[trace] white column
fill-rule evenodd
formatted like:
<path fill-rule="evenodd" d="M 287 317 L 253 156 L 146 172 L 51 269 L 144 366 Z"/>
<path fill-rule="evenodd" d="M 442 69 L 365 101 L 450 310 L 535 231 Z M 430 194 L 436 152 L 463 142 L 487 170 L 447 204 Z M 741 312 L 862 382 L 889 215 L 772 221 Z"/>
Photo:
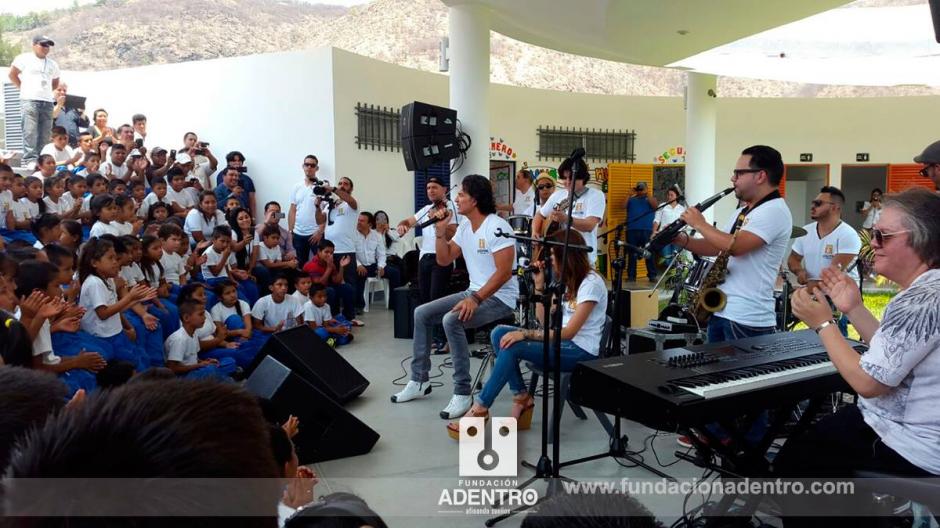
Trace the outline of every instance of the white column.
<path fill-rule="evenodd" d="M 486 7 L 475 3 L 455 5 L 449 8 L 449 56 L 450 60 L 449 107 L 456 109 L 463 131 L 471 137 L 472 143 L 462 167 L 452 176 L 452 181 L 457 182 L 466 175 L 478 173 L 489 178 L 489 83 L 490 61 L 490 35 L 489 12 Z"/>
<path fill-rule="evenodd" d="M 716 138 L 717 100 L 714 95 L 717 91 L 717 77 L 713 75 L 687 72 L 688 85 L 686 99 L 686 141 L 685 196 L 691 206 L 716 193 Z M 714 206 L 705 213 L 706 218 L 712 221 Z"/>

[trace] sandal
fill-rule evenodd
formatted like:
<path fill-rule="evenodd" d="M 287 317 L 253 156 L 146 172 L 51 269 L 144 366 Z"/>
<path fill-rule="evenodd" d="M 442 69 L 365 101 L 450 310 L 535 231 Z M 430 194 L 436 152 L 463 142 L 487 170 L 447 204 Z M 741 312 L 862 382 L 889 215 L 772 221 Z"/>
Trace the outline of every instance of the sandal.
<path fill-rule="evenodd" d="M 460 440 L 460 434 L 459 421 L 449 422 L 447 429 L 448 435 L 455 440 Z M 485 409 L 481 411 L 475 410 L 475 406 L 471 408 L 463 417 L 483 417 L 486 422 L 490 419 L 489 410 Z"/>
<path fill-rule="evenodd" d="M 517 419 L 517 430 L 527 430 L 531 428 L 532 419 L 534 414 L 535 402 L 534 397 L 527 393 L 513 396 L 513 401 L 512 416 Z"/>
<path fill-rule="evenodd" d="M 351 325 L 355 327 L 364 327 L 365 323 L 360 320 L 356 319 L 352 319 L 350 322 Z"/>

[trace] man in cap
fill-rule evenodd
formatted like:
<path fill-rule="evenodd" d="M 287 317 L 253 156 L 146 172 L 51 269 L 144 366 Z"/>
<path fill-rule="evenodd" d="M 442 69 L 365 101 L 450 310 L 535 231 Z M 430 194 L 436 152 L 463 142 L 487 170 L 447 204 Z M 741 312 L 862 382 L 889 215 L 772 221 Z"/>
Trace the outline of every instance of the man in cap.
<path fill-rule="evenodd" d="M 14 60 L 10 68 L 9 77 L 12 83 L 19 89 L 22 109 L 22 126 L 24 142 L 24 153 L 21 165 L 25 167 L 35 162 L 44 143 L 49 140 L 53 121 L 53 109 L 55 100 L 53 92 L 59 85 L 59 67 L 55 61 L 47 57 L 54 42 L 46 36 L 35 36 L 32 41 L 32 51 L 20 54 Z"/>
<path fill-rule="evenodd" d="M 921 175 L 932 180 L 936 190 L 940 191 L 940 141 L 935 141 L 926 147 L 921 154 L 913 158 L 913 161 L 924 165 L 920 172 Z"/>
<path fill-rule="evenodd" d="M 634 195 L 626 199 L 625 204 L 627 215 L 627 243 L 638 247 L 642 247 L 649 242 L 652 233 L 655 216 L 655 211 L 658 206 L 658 201 L 648 192 L 647 183 L 641 181 L 634 187 Z M 629 251 L 628 266 L 628 281 L 636 281 L 637 275 L 637 257 L 635 253 Z M 656 273 L 655 260 L 652 256 L 646 259 L 647 275 L 651 282 L 656 280 Z"/>

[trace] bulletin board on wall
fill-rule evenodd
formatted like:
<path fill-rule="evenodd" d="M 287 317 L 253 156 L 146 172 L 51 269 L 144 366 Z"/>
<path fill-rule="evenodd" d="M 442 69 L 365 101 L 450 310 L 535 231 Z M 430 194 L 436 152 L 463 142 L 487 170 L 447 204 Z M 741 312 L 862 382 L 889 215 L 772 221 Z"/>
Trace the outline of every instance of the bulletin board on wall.
<path fill-rule="evenodd" d="M 607 166 L 608 181 L 607 186 L 607 210 L 606 225 L 608 230 L 626 221 L 626 209 L 624 205 L 626 198 L 633 195 L 633 189 L 637 183 L 644 181 L 649 184 L 653 184 L 654 164 L 642 164 L 612 163 Z M 637 263 L 637 277 L 643 277 L 647 275 L 645 261 L 639 259 Z M 608 236 L 608 254 L 612 259 L 616 252 L 613 244 L 614 240 L 613 235 Z M 612 279 L 612 266 L 607 266 L 607 278 Z"/>
<path fill-rule="evenodd" d="M 920 175 L 920 171 L 924 165 L 911 163 L 913 164 L 891 164 L 888 166 L 887 187 L 887 192 L 892 193 L 900 192 L 912 187 L 923 187 L 929 190 L 933 191 L 934 187 L 931 180 Z"/>

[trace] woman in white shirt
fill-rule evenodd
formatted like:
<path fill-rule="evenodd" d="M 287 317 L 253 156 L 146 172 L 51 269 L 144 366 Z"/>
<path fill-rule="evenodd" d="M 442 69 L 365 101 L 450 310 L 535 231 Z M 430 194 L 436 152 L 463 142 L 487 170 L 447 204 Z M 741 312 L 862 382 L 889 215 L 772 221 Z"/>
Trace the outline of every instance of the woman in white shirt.
<path fill-rule="evenodd" d="M 878 221 L 880 217 L 882 209 L 882 205 L 881 201 L 883 193 L 880 188 L 874 188 L 871 192 L 869 201 L 865 201 L 860 212 L 864 218 L 862 226 L 870 235 L 873 227 Z"/>
<path fill-rule="evenodd" d="M 685 211 L 686 207 L 680 203 L 678 190 L 674 187 L 667 189 L 667 204 L 656 213 L 653 225 L 652 236 L 655 236 L 659 230 L 666 226 L 670 225 L 673 221 L 678 220 Z M 672 244 L 670 244 L 663 248 L 661 254 L 668 262 L 680 251 L 678 247 Z"/>
<path fill-rule="evenodd" d="M 223 213 L 217 209 L 217 200 L 215 194 L 211 191 L 203 191 L 200 195 L 200 200 L 195 209 L 190 210 L 185 219 L 184 230 L 191 240 L 191 246 L 211 237 L 213 230 L 220 225 L 227 225 L 225 218 Z"/>
<path fill-rule="evenodd" d="M 571 371 L 578 362 L 598 358 L 602 344 L 601 339 L 606 320 L 607 288 L 603 278 L 594 271 L 585 252 L 569 251 L 562 281 L 565 286 L 565 296 L 562 302 L 561 359 L 561 371 Z M 465 417 L 486 417 L 498 394 L 507 383 L 514 394 L 512 416 L 516 418 L 519 431 L 530 428 L 535 404 L 533 396 L 528 393 L 519 368 L 519 362 L 525 360 L 543 368 L 543 331 L 522 329 L 506 325 L 499 325 L 491 332 L 491 341 L 497 357 L 490 377 Z M 552 246 L 552 268 L 558 271 L 562 256 L 562 247 Z M 536 293 L 543 293 L 545 285 L 544 273 L 538 272 L 533 275 Z M 570 233 L 570 245 L 585 245 L 584 237 L 573 229 Z M 459 422 L 451 422 L 447 427 L 449 436 L 459 440 Z M 547 324 L 542 306 L 538 304 L 536 315 L 543 324 Z M 564 233 L 549 239 L 562 242 Z"/>

